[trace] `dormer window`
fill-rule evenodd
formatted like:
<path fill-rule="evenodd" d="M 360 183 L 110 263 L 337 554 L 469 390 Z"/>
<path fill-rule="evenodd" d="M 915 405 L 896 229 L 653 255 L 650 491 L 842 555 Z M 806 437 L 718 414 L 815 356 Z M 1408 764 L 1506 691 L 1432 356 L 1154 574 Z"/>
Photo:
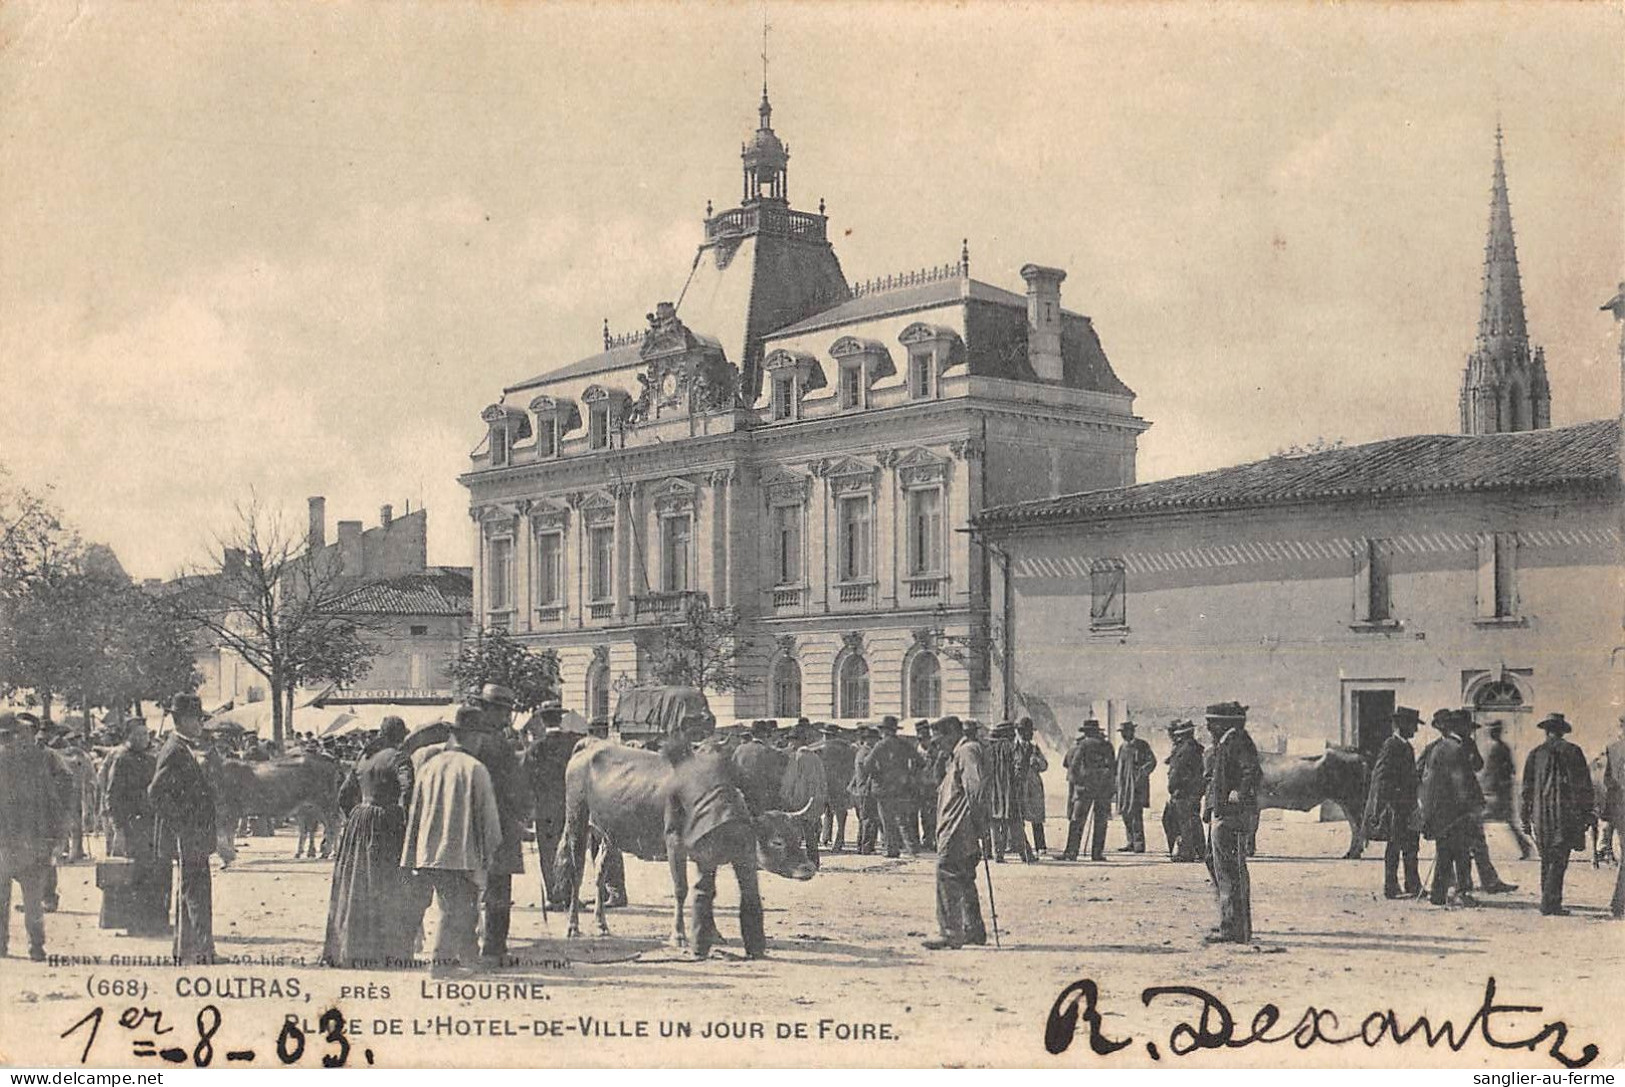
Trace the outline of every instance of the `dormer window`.
<path fill-rule="evenodd" d="M 531 432 L 529 417 L 522 409 L 498 403 L 489 406 L 480 414 L 488 429 L 488 462 L 490 467 L 503 467 L 512 464 L 514 446 L 519 441 L 530 436 Z"/>
<path fill-rule="evenodd" d="M 538 458 L 548 458 L 557 454 L 556 426 L 553 420 L 539 420 L 537 425 L 536 454 Z"/>
<path fill-rule="evenodd" d="M 611 435 L 622 426 L 632 397 L 623 390 L 606 388 L 597 384 L 588 388 L 582 396 L 588 408 L 588 430 L 589 448 L 596 451 L 611 448 Z"/>
<path fill-rule="evenodd" d="M 505 428 L 499 427 L 491 430 L 490 452 L 492 467 L 508 465 L 511 452 L 508 433 Z"/>
<path fill-rule="evenodd" d="M 772 391 L 772 417 L 774 421 L 785 421 L 793 418 L 795 403 L 795 380 L 793 376 L 774 377 Z"/>
<path fill-rule="evenodd" d="M 801 417 L 802 399 L 808 392 L 824 388 L 826 383 L 823 371 L 815 357 L 805 353 L 778 349 L 768 352 L 762 364 L 768 379 L 769 402 L 767 406 L 770 421 L 777 422 L 793 421 Z"/>
<path fill-rule="evenodd" d="M 885 346 L 876 341 L 845 335 L 830 347 L 830 352 L 840 366 L 838 403 L 841 410 L 854 410 L 869 407 L 869 392 L 875 382 L 882 378 L 893 376 L 896 372 L 890 353 Z"/>
<path fill-rule="evenodd" d="M 574 401 L 564 398 L 558 398 L 544 394 L 536 397 L 530 402 L 530 411 L 536 416 L 536 432 L 535 453 L 536 459 L 548 459 L 558 456 L 565 436 L 581 427 L 581 414 Z"/>
<path fill-rule="evenodd" d="M 610 410 L 608 404 L 601 404 L 592 406 L 590 411 L 589 424 L 589 447 L 593 450 L 600 450 L 608 448 L 609 444 L 610 422 Z"/>
<path fill-rule="evenodd" d="M 911 399 L 923 399 L 932 397 L 934 393 L 933 382 L 934 359 L 931 351 L 911 351 L 909 358 L 909 390 Z"/>
<path fill-rule="evenodd" d="M 908 353 L 908 390 L 911 399 L 934 399 L 940 395 L 940 379 L 943 374 L 957 366 L 963 366 L 965 359 L 964 344 L 958 333 L 947 327 L 918 322 L 904 329 L 898 339 Z"/>

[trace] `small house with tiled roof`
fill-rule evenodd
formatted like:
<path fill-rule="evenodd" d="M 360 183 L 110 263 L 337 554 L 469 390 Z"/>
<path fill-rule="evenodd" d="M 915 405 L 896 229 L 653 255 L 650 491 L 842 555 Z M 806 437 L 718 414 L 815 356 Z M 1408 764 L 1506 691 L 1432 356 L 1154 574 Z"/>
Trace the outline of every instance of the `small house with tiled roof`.
<path fill-rule="evenodd" d="M 1223 698 L 1250 704 L 1260 747 L 1312 749 L 1327 742 L 1374 750 L 1396 704 L 1417 708 L 1470 707 L 1481 722 L 1504 721 L 1515 750 L 1539 742 L 1534 723 L 1550 711 L 1565 713 L 1587 751 L 1612 735 L 1621 697 L 1611 656 L 1618 644 L 1625 565 L 1621 539 L 1620 420 L 1613 418 L 1558 428 L 1497 433 L 1413 435 L 1349 447 L 1289 453 L 1209 472 L 990 507 L 972 519 L 977 534 L 998 558 L 994 578 L 1002 688 L 1012 709 L 1069 724 L 1102 710 L 1160 726 Z"/>

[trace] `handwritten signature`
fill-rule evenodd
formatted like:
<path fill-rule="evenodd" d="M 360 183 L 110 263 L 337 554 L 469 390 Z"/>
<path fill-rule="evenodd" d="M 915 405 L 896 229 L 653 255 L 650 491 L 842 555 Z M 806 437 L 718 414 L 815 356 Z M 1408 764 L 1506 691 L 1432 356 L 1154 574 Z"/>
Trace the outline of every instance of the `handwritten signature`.
<path fill-rule="evenodd" d="M 1402 1046 L 1418 1038 L 1429 1050 L 1442 1045 L 1457 1053 L 1476 1037 L 1491 1048 L 1535 1050 L 1549 1040 L 1548 1056 L 1567 1068 L 1586 1068 L 1598 1055 L 1597 1045 L 1585 1044 L 1576 1057 L 1564 1051 L 1570 1029 L 1563 1020 L 1546 1021 L 1535 1034 L 1515 1038 L 1512 1026 L 1493 1024 L 1497 1017 L 1542 1013 L 1542 1006 L 1496 1003 L 1496 979 L 1488 978 L 1481 1003 L 1461 1028 L 1448 1018 L 1435 1023 L 1421 1014 L 1407 1025 L 1393 1008 L 1370 1011 L 1355 1028 L 1345 1027 L 1336 1011 L 1310 1006 L 1287 1027 L 1280 1008 L 1271 1002 L 1259 1007 L 1246 1027 L 1238 1027 L 1237 1018 L 1221 998 L 1195 986 L 1155 986 L 1142 989 L 1141 1002 L 1148 1008 L 1156 1001 L 1182 998 L 1199 1002 L 1199 1011 L 1178 1022 L 1168 1033 L 1167 1050 L 1179 1058 L 1203 1050 L 1239 1049 L 1251 1045 L 1290 1042 L 1300 1049 L 1358 1044 L 1372 1049 L 1389 1041 Z M 1087 1027 L 1089 1047 L 1096 1056 L 1107 1056 L 1133 1044 L 1134 1038 L 1110 1038 L 1103 1032 L 1099 986 L 1091 979 L 1080 979 L 1063 988 L 1051 1007 L 1045 1029 L 1045 1047 L 1053 1056 L 1066 1052 L 1073 1042 L 1080 1019 Z M 1144 1046 L 1152 1060 L 1162 1060 L 1162 1048 L 1149 1040 Z"/>

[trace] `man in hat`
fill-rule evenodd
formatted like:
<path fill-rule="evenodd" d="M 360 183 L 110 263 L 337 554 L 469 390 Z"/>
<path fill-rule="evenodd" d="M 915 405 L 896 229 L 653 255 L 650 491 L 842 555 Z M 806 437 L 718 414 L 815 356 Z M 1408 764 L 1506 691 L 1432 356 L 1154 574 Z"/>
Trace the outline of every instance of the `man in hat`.
<path fill-rule="evenodd" d="M 433 953 L 435 974 L 465 974 L 473 969 L 479 949 L 476 933 L 481 887 L 497 867 L 504 844 L 503 819 L 489 769 L 470 750 L 483 742 L 488 731 L 479 706 L 459 707 L 444 745 L 422 763 L 415 775 L 400 864 L 415 872 L 440 904 L 438 933 Z M 417 916 L 404 919 L 408 928 L 420 923 L 429 900 L 421 897 L 415 904 Z"/>
<path fill-rule="evenodd" d="M 1397 706 L 1390 719 L 1391 732 L 1384 740 L 1373 767 L 1363 819 L 1364 833 L 1369 840 L 1385 842 L 1384 867 L 1384 894 L 1387 899 L 1418 896 L 1421 891 L 1418 861 L 1419 831 L 1418 794 L 1419 785 L 1414 750 L 1411 741 L 1422 723 L 1418 711 L 1411 707 Z M 1404 884 L 1399 883 L 1401 863 L 1404 871 Z"/>
<path fill-rule="evenodd" d="M 0 957 L 6 955 L 11 914 L 11 885 L 15 881 L 20 887 L 25 931 L 32 961 L 45 960 L 44 898 L 46 883 L 64 814 L 49 762 L 52 757 L 36 739 L 37 717 L 0 712 Z"/>
<path fill-rule="evenodd" d="M 1504 722 L 1497 720 L 1489 723 L 1485 729 L 1487 740 L 1483 754 L 1483 767 L 1479 775 L 1480 788 L 1486 798 L 1485 821 L 1504 823 L 1513 836 L 1522 860 L 1527 860 L 1532 854 L 1532 847 L 1518 823 L 1514 806 L 1514 797 L 1516 789 L 1516 765 L 1510 748 L 1504 740 Z"/>
<path fill-rule="evenodd" d="M 1104 850 L 1112 800 L 1115 788 L 1115 754 L 1098 720 L 1091 718 L 1085 721 L 1074 744 L 1063 759 L 1069 787 L 1069 824 L 1067 841 L 1062 860 L 1077 860 L 1086 823 L 1093 820 L 1090 855 L 1092 860 L 1106 860 Z"/>
<path fill-rule="evenodd" d="M 930 720 L 922 719 L 915 723 L 915 744 L 919 759 L 915 785 L 914 804 L 917 815 L 917 827 L 921 848 L 935 850 L 936 789 L 940 779 L 935 757 L 937 748 Z"/>
<path fill-rule="evenodd" d="M 733 753 L 733 761 L 739 786 L 754 817 L 774 808 L 778 801 L 780 785 L 787 761 L 786 754 L 768 742 L 777 730 L 774 720 L 753 720 L 749 734 Z"/>
<path fill-rule="evenodd" d="M 485 877 L 483 889 L 483 927 L 481 953 L 490 965 L 501 965 L 506 955 L 511 920 L 513 875 L 523 873 L 523 831 L 533 812 L 533 799 L 511 737 L 516 697 L 513 690 L 501 684 L 486 683 L 472 703 L 476 711 L 475 730 L 466 737 L 462 746 L 487 768 L 496 796 L 501 819 L 502 839 L 500 850 Z"/>
<path fill-rule="evenodd" d="M 1190 720 L 1175 720 L 1167 727 L 1172 744 L 1167 764 L 1168 799 L 1162 817 L 1163 827 L 1170 857 L 1176 862 L 1187 863 L 1203 860 L 1206 853 L 1201 816 L 1201 804 L 1205 788 L 1204 771 L 1204 749 L 1195 736 L 1196 725 Z"/>
<path fill-rule="evenodd" d="M 1021 818 L 1032 827 L 1032 856 L 1036 862 L 1038 853 L 1047 853 L 1045 826 L 1046 809 L 1042 775 L 1048 768 L 1047 759 L 1034 740 L 1034 726 L 1030 717 L 1023 717 L 1016 723 L 1017 739 L 1015 746 L 1015 757 Z"/>
<path fill-rule="evenodd" d="M 1121 743 L 1116 757 L 1116 803 L 1126 831 L 1127 842 L 1118 851 L 1142 853 L 1146 850 L 1144 823 L 1144 811 L 1150 804 L 1150 775 L 1159 762 L 1146 740 L 1136 738 L 1137 725 L 1132 721 L 1126 719 L 1120 726 Z"/>
<path fill-rule="evenodd" d="M 981 855 L 979 847 L 987 819 L 985 773 L 981 746 L 964 738 L 960 719 L 950 716 L 937 721 L 933 730 L 945 744 L 952 745 L 947 767 L 938 792 L 936 886 L 936 910 L 940 936 L 923 941 L 929 950 L 957 949 L 967 944 L 985 944 L 987 938 L 977 890 L 977 868 Z"/>
<path fill-rule="evenodd" d="M 799 723 L 791 729 L 790 738 L 791 747 L 780 784 L 779 805 L 781 810 L 790 813 L 808 809 L 800 825 L 808 859 L 816 866 L 820 864 L 818 841 L 821 815 L 827 805 L 828 791 L 823 763 L 813 746 L 815 733 L 811 725 Z"/>
<path fill-rule="evenodd" d="M 1210 824 L 1209 852 L 1219 910 L 1219 925 L 1205 937 L 1208 943 L 1250 943 L 1252 938 L 1250 887 L 1245 844 L 1256 829 L 1258 816 L 1258 789 L 1262 774 L 1257 748 L 1247 731 L 1247 707 L 1233 701 L 1208 705 L 1206 715 L 1208 729 L 1215 742 L 1204 802 L 1205 814 Z"/>
<path fill-rule="evenodd" d="M 1435 863 L 1429 898 L 1432 904 L 1442 906 L 1450 903 L 1449 888 L 1454 885 L 1457 904 L 1478 906 L 1471 894 L 1470 826 L 1479 822 L 1480 811 L 1475 805 L 1476 790 L 1468 784 L 1472 774 L 1456 722 L 1458 710 L 1440 709 L 1434 713 L 1430 725 L 1441 734 L 1425 748 L 1419 762 L 1421 777 L 1419 796 L 1422 836 L 1435 842 Z"/>
<path fill-rule="evenodd" d="M 854 766 L 854 749 L 842 735 L 840 727 L 832 723 L 824 723 L 819 730 L 822 737 L 808 748 L 818 756 L 823 766 L 826 785 L 826 803 L 821 815 L 821 840 L 823 845 L 837 853 L 844 849 L 847 818 L 851 803 L 850 789 Z"/>
<path fill-rule="evenodd" d="M 861 855 L 874 854 L 879 827 L 878 806 L 868 774 L 868 757 L 879 740 L 878 729 L 861 723 L 858 727 L 858 739 L 854 749 L 853 771 L 848 788 L 858 819 L 856 850 Z"/>
<path fill-rule="evenodd" d="M 1625 713 L 1618 718 L 1619 734 L 1606 748 L 1603 784 L 1604 794 L 1598 812 L 1615 828 L 1625 826 Z M 1611 916 L 1616 919 L 1625 918 L 1625 862 L 1619 865 L 1610 905 Z"/>
<path fill-rule="evenodd" d="M 1032 857 L 1021 822 L 1015 762 L 1015 730 L 1012 722 L 1004 721 L 993 728 L 987 750 L 989 816 L 992 829 L 995 861 L 1004 864 L 1006 851 L 1015 850 L 1025 862 L 1031 862 Z"/>
<path fill-rule="evenodd" d="M 878 820 L 883 830 L 887 858 L 898 858 L 905 847 L 911 856 L 918 855 L 919 845 L 917 838 L 907 832 L 904 816 L 909 806 L 919 765 L 918 749 L 899 736 L 899 721 L 894 715 L 885 715 L 879 725 L 880 738 L 864 759 L 865 776 L 875 801 Z"/>
<path fill-rule="evenodd" d="M 106 805 L 114 836 L 111 855 L 130 858 L 133 867 L 126 921 L 131 935 L 169 935 L 168 912 L 171 873 L 168 864 L 154 856 L 154 813 L 148 790 L 156 769 L 156 761 L 150 749 L 150 737 L 145 721 L 139 718 L 126 723 L 126 742 L 108 758 Z"/>
<path fill-rule="evenodd" d="M 538 706 L 531 722 L 532 740 L 521 757 L 521 769 L 529 787 L 535 823 L 542 893 L 548 908 L 565 909 L 569 904 L 569 889 L 561 878 L 556 863 L 556 852 L 563 828 L 565 815 L 564 778 L 565 769 L 578 737 L 563 730 L 564 707 L 557 699 L 544 702 Z"/>
<path fill-rule="evenodd" d="M 183 963 L 211 963 L 215 954 L 212 935 L 212 888 L 209 857 L 218 848 L 215 794 L 201 766 L 203 710 L 197 695 L 180 693 L 172 699 L 170 710 L 174 726 L 158 754 L 148 792 L 157 826 L 158 859 L 167 866 L 172 858 L 179 862 L 179 893 L 174 928 L 174 956 Z"/>
<path fill-rule="evenodd" d="M 1483 829 L 1483 820 L 1488 809 L 1487 799 L 1480 783 L 1480 773 L 1484 767 L 1484 761 L 1473 736 L 1480 727 L 1471 710 L 1463 709 L 1456 714 L 1454 721 L 1468 764 L 1469 774 L 1468 791 L 1474 805 L 1480 815 L 1468 828 L 1468 852 L 1471 862 L 1477 866 L 1481 887 L 1485 893 L 1508 893 L 1516 890 L 1518 886 L 1502 879 L 1494 866 Z M 1473 888 L 1469 885 L 1461 889 L 1469 891 Z"/>
<path fill-rule="evenodd" d="M 1578 746 L 1563 738 L 1572 728 L 1561 713 L 1551 713 L 1538 726 L 1548 734 L 1544 742 L 1531 751 L 1525 761 L 1522 786 L 1521 816 L 1525 830 L 1531 834 L 1541 859 L 1541 914 L 1560 917 L 1570 912 L 1562 906 L 1563 886 L 1571 850 L 1582 850 L 1595 810 L 1595 796 L 1586 758 Z"/>

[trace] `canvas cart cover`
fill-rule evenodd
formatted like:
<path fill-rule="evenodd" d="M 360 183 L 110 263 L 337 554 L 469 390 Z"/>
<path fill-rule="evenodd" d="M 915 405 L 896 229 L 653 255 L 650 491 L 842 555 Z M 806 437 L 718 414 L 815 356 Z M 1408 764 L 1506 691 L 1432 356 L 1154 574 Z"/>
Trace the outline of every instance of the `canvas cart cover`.
<path fill-rule="evenodd" d="M 623 736 L 645 736 L 668 735 L 687 717 L 711 717 L 709 705 L 704 693 L 692 687 L 650 687 L 629 689 L 622 694 L 616 709 L 614 721 L 617 732 Z"/>

